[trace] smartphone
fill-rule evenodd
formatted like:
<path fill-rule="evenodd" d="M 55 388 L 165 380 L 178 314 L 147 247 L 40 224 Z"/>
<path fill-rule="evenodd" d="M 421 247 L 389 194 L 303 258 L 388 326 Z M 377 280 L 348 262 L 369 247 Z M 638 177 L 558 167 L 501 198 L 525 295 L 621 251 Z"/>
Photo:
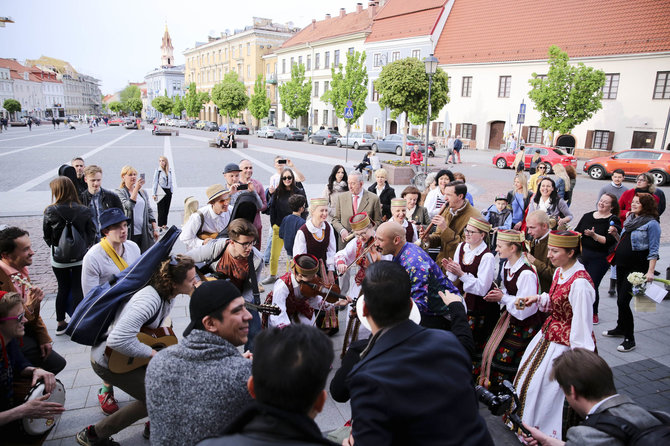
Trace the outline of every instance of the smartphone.
<path fill-rule="evenodd" d="M 145 173 L 140 173 L 140 178 L 143 180 L 145 180 Z"/>
<path fill-rule="evenodd" d="M 280 159 L 276 162 L 279 164 L 287 164 L 287 160 L 285 159 Z"/>
<path fill-rule="evenodd" d="M 239 184 L 237 188 L 238 192 L 240 190 L 248 190 L 248 184 L 241 184 L 240 185 Z"/>

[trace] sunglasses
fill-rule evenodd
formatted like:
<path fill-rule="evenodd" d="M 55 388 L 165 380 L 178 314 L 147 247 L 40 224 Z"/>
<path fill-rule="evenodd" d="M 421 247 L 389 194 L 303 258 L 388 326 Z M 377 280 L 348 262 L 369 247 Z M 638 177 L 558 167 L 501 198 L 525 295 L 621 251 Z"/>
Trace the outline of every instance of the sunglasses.
<path fill-rule="evenodd" d="M 294 178 L 291 176 L 285 176 L 287 177 L 282 177 L 282 180 L 291 180 Z"/>
<path fill-rule="evenodd" d="M 14 317 L 10 317 L 0 318 L 0 321 L 6 321 L 15 320 L 20 322 L 24 318 L 25 314 L 25 312 L 23 312 L 18 315 Z"/>
<path fill-rule="evenodd" d="M 543 167 L 537 167 L 538 170 L 546 170 L 546 167 L 542 166 Z"/>

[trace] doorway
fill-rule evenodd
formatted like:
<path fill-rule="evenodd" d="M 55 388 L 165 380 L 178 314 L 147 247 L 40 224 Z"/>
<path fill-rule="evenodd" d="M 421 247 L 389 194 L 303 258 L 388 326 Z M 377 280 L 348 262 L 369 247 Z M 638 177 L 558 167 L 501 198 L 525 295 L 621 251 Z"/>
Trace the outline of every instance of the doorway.
<path fill-rule="evenodd" d="M 571 148 L 574 149 L 575 147 L 576 141 L 575 143 L 575 138 L 571 135 L 565 134 L 567 135 L 563 135 L 559 136 L 556 142 L 556 146 L 561 147 Z"/>
<path fill-rule="evenodd" d="M 631 148 L 648 148 L 653 149 L 655 145 L 656 132 L 646 132 L 634 131 L 632 139 Z"/>
<path fill-rule="evenodd" d="M 499 150 L 504 143 L 504 133 L 505 121 L 492 121 L 490 124 L 490 130 L 489 137 L 488 148 L 491 149 Z"/>
<path fill-rule="evenodd" d="M 390 121 L 390 125 L 389 134 L 394 134 L 398 133 L 397 130 L 397 122 L 395 121 Z"/>

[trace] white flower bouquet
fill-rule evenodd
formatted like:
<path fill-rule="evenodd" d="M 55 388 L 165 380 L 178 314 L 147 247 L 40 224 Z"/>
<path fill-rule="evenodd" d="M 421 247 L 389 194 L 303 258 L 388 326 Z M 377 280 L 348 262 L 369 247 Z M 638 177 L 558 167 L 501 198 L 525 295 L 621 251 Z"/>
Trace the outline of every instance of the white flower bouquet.
<path fill-rule="evenodd" d="M 632 294 L 635 300 L 635 310 L 639 312 L 654 312 L 656 309 L 656 303 L 647 296 L 646 295 L 646 291 L 648 283 L 645 274 L 640 272 L 632 272 L 627 277 L 628 282 L 632 285 Z M 666 284 L 670 284 L 669 280 L 655 278 L 652 280 Z"/>

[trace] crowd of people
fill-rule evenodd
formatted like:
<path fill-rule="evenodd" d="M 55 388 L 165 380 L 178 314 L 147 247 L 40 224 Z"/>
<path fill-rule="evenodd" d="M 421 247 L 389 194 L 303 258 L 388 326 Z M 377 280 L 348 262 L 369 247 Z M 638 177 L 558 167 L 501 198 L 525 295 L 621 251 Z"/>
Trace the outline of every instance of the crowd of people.
<path fill-rule="evenodd" d="M 625 188 L 620 170 L 600 192 L 595 211 L 576 217 L 570 208 L 575 182 L 565 169 L 537 161 L 530 179 L 521 168 L 515 175 L 511 190 L 485 206 L 476 206 L 462 173 L 444 169 L 428 177 L 425 193 L 410 185 L 397 196 L 385 169 L 374 170 L 375 181 L 365 189 L 362 165 L 352 171 L 335 164 L 321 196 L 307 198 L 304 175 L 290 159 L 277 155 L 268 188 L 254 178 L 250 159 L 225 165 L 222 182 L 206 187 L 206 205 L 188 197 L 180 239 L 187 252 L 169 255 L 114 316 L 106 333 L 91 350 L 91 367 L 101 381 L 98 403 L 107 417 L 78 431 L 76 439 L 81 445 L 114 445 L 113 435 L 148 416 L 143 435 L 156 445 L 336 444 L 322 436 L 314 420 L 327 399 L 326 380 L 335 355 L 329 337 L 339 331 L 339 312 L 346 313 L 342 364 L 329 386 L 332 397 L 351 406 L 352 421 L 339 433 L 338 444 L 432 444 L 485 445 L 494 443 L 479 412 L 475 384 L 497 394 L 512 382 L 520 398 L 515 410 L 533 437 L 519 432 L 519 440 L 531 444 L 579 443 L 584 438 L 608 439 L 596 422 L 580 424 L 581 418 L 596 411 L 635 417 L 641 429 L 658 423 L 655 417 L 615 392 L 609 367 L 598 357 L 593 325 L 598 325 L 599 285 L 609 270 L 618 306 L 617 325 L 602 335 L 622 338 L 618 352 L 628 352 L 636 347 L 629 274 L 636 271 L 653 281 L 660 241 L 660 219 L 666 199 L 647 174 L 638 175 L 635 189 Z M 77 157 L 50 184 L 53 202 L 45 209 L 43 231 L 57 285 L 55 335 L 68 332 L 68 318 L 87 296 L 138 261 L 165 232 L 174 186 L 168 159 L 160 156 L 149 194 L 145 189 L 145 175 L 129 165 L 122 167 L 118 190 L 102 189 L 102 169 Z M 64 412 L 63 405 L 47 401 L 47 396 L 21 404 L 25 383 L 44 382 L 48 393 L 67 362 L 51 348 L 51 338 L 39 313 L 44 293 L 29 280 L 33 254 L 29 232 L 15 226 L 0 230 L 0 330 L 3 354 L 0 361 L 0 432 L 9 439 L 26 440 L 26 434 L 16 425 L 23 417 L 52 418 Z M 179 344 L 160 350 L 141 340 L 141 335 L 174 337 L 169 318 L 176 296 L 189 295 L 189 324 Z M 123 389 L 133 400 L 119 408 L 113 388 Z M 284 248 L 290 261 L 281 275 L 279 259 Z M 146 360 L 138 366 L 126 366 L 118 357 Z M 261 213 L 269 214 L 270 227 L 263 228 Z M 260 251 L 263 229 L 268 236 L 265 251 Z M 523 427 L 503 418 L 515 430 Z M 31 438 L 39 445 L 45 436 Z"/>

